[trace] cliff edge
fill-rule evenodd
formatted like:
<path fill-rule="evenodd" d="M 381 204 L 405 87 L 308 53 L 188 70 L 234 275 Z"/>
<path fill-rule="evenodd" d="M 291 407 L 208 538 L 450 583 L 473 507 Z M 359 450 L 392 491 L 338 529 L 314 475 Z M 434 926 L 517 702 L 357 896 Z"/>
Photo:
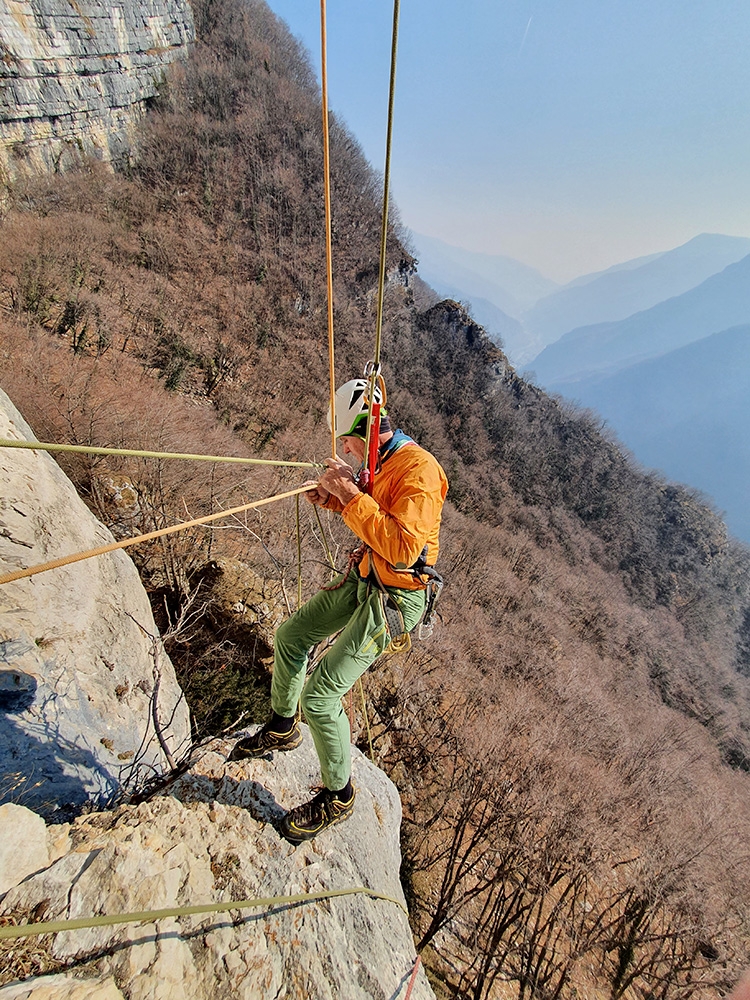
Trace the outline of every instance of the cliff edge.
<path fill-rule="evenodd" d="M 146 100 L 155 96 L 169 64 L 185 56 L 195 37 L 193 16 L 188 0 L 117 0 L 107 5 L 95 0 L 0 0 L 0 186 L 31 173 L 60 170 L 73 164 L 81 153 L 114 163 L 126 157 L 135 125 L 144 111 Z"/>
<path fill-rule="evenodd" d="M 106 805 L 124 788 L 136 788 L 152 775 L 168 769 L 153 726 L 152 697 L 157 697 L 157 712 L 169 750 L 177 759 L 190 745 L 189 712 L 167 655 L 158 650 L 159 686 L 155 685 L 153 649 L 158 636 L 150 604 L 133 561 L 122 551 L 116 551 L 17 581 L 0 584 L 0 802 L 22 803 L 49 820 L 70 819 L 85 807 Z M 58 464 L 46 452 L 0 447 L 0 576 L 114 541 L 110 532 L 93 517 Z M 5 393 L 0 390 L 0 439 L 34 440 L 35 436 Z"/>
<path fill-rule="evenodd" d="M 248 899 L 263 899 L 262 906 L 57 933 L 46 947 L 44 966 L 52 974 L 0 987 L 0 1000 L 36 996 L 51 1000 L 89 1000 L 93 996 L 118 1000 L 117 985 L 130 1000 L 213 1000 L 219 998 L 294 1000 L 397 1000 L 406 996 L 416 957 L 400 882 L 400 799 L 393 783 L 359 751 L 353 749 L 353 776 L 358 798 L 351 818 L 296 847 L 282 839 L 275 826 L 286 809 L 306 799 L 320 774 L 310 732 L 303 726 L 304 742 L 298 750 L 266 760 L 226 763 L 232 742 L 218 740 L 166 796 L 110 812 L 81 816 L 71 825 L 52 826 L 38 832 L 55 860 L 7 891 L 0 908 L 22 922 L 44 909 L 42 920 L 53 920 Z M 360 887 L 368 888 L 379 897 L 360 894 L 275 902 L 275 897 L 315 895 Z M 412 986 L 411 1000 L 435 1000 L 422 968 Z M 34 815 L 23 809 L 12 821 L 33 823 Z"/>

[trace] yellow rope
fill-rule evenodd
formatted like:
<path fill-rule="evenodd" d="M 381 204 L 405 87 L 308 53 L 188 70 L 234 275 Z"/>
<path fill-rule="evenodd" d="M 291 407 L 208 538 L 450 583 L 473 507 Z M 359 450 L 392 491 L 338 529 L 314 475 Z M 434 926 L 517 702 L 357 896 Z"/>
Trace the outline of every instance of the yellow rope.
<path fill-rule="evenodd" d="M 302 557 L 301 536 L 300 513 L 300 499 L 299 494 L 295 497 L 296 513 L 296 532 L 297 554 L 297 610 L 302 606 Z"/>
<path fill-rule="evenodd" d="M 328 328 L 329 360 L 329 373 L 332 457 L 336 457 L 335 398 L 334 331 L 331 225 L 331 204 L 328 95 L 327 82 L 327 50 L 326 5 L 325 0 L 321 0 L 321 66 L 324 175 L 325 225 Z"/>
<path fill-rule="evenodd" d="M 335 561 L 331 552 L 317 506 L 314 506 L 313 508 L 321 536 L 322 543 L 330 569 L 335 573 L 336 571 Z"/>
<path fill-rule="evenodd" d="M 249 464 L 313 468 L 321 468 L 318 463 L 260 459 L 229 456 L 218 456 L 198 454 L 147 451 L 143 450 L 123 449 L 38 442 L 0 439 L 0 447 L 59 452 L 77 453 L 110 456 L 121 456 L 163 459 L 180 459 L 194 461 L 204 461 L 220 463 Z"/>
<path fill-rule="evenodd" d="M 185 522 L 102 546 L 83 552 L 56 559 L 49 562 L 0 576 L 0 584 L 11 582 L 116 550 L 125 548 L 191 527 L 207 523 L 224 517 L 231 516 L 282 499 L 300 494 L 309 490 L 309 486 L 303 486 L 283 493 Z"/>
<path fill-rule="evenodd" d="M 253 908 L 270 907 L 318 901 L 330 898 L 358 894 L 362 894 L 395 904 L 408 916 L 408 909 L 398 900 L 365 887 L 354 887 L 349 889 L 331 890 L 325 892 L 201 904 L 122 914 L 107 914 L 91 917 L 0 927 L 0 940 L 21 938 L 81 929 L 128 923 L 152 922 L 171 917 L 223 912 Z"/>
<path fill-rule="evenodd" d="M 358 683 L 362 702 L 363 713 L 365 721 L 368 740 L 370 757 L 374 764 L 374 752 L 368 714 L 364 691 L 362 679 L 360 676 Z"/>
<path fill-rule="evenodd" d="M 381 232 L 376 325 L 374 356 L 369 377 L 369 404 L 366 433 L 365 458 L 369 455 L 376 382 L 380 373 L 380 365 L 386 261 L 390 174 L 394 109 L 400 0 L 394 0 L 387 127 Z"/>

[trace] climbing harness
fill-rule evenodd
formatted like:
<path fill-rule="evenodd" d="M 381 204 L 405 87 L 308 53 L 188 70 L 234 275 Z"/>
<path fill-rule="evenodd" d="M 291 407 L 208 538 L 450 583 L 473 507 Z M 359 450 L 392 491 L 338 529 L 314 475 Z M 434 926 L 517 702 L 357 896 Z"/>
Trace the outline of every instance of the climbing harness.
<path fill-rule="evenodd" d="M 441 575 L 431 566 L 426 562 L 429 547 L 425 546 L 420 556 L 410 570 L 415 577 L 421 580 L 422 576 L 428 578 L 425 584 L 426 594 L 426 602 L 424 614 L 418 625 L 418 639 L 425 640 L 432 636 L 434 629 L 433 617 L 436 613 L 436 607 L 444 586 L 444 581 Z"/>

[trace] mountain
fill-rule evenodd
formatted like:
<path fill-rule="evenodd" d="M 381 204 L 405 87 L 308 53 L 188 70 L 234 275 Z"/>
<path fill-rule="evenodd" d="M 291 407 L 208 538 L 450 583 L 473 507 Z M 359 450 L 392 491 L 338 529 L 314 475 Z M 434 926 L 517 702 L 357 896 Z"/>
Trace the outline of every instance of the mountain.
<path fill-rule="evenodd" d="M 518 319 L 539 298 L 549 293 L 558 286 L 534 269 L 511 258 L 468 251 L 418 233 L 412 233 L 412 240 L 416 248 L 419 275 L 442 296 L 470 304 L 473 315 L 494 338 L 501 338 L 505 349 L 514 364 L 521 365 L 539 352 L 543 345 L 537 338 L 530 336 Z"/>
<path fill-rule="evenodd" d="M 568 389 L 577 401 L 600 412 L 641 463 L 659 469 L 673 479 L 691 485 L 708 494 L 725 513 L 728 526 L 734 534 L 750 544 L 750 336 L 750 324 L 719 332 L 652 360 L 633 365 L 610 376 L 581 379 Z"/>
<path fill-rule="evenodd" d="M 433 280 L 448 281 L 461 285 L 467 292 L 488 298 L 499 308 L 511 316 L 516 317 L 541 297 L 548 294 L 558 286 L 535 269 L 512 258 L 500 255 L 485 254 L 456 247 L 435 238 L 413 232 L 412 237 L 417 249 L 420 275 L 430 284 Z"/>
<path fill-rule="evenodd" d="M 599 996 L 715 999 L 746 968 L 750 810 L 750 554 L 695 492 L 642 469 L 600 430 L 600 423 L 521 378 L 481 327 L 454 301 L 437 302 L 411 274 L 413 260 L 395 224 L 389 233 L 381 360 L 392 418 L 441 461 L 450 482 L 438 567 L 446 580 L 433 637 L 414 635 L 412 650 L 380 660 L 346 706 L 353 738 L 396 783 L 402 803 L 402 876 L 418 951 L 440 996 Z M 131 549 L 191 712 L 197 744 L 264 718 L 268 710 L 270 656 L 250 629 L 277 590 L 285 615 L 331 580 L 357 542 L 340 517 L 287 497 L 317 472 L 278 462 L 319 463 L 329 454 L 324 185 L 319 87 L 295 40 L 261 0 L 194 0 L 199 42 L 139 123 L 136 155 L 122 174 L 91 162 L 9 193 L 0 243 L 5 308 L 0 311 L 0 381 L 40 438 L 54 441 L 267 460 L 250 466 L 104 455 L 59 457 L 86 503 L 120 538 L 224 510 L 221 526 L 196 525 Z M 372 356 L 382 188 L 353 136 L 331 116 L 337 382 L 356 376 Z M 265 862 L 236 849 L 221 796 L 232 791 L 269 805 L 282 795 L 278 760 L 241 774 L 219 760 L 207 796 L 174 852 L 164 902 L 236 899 L 263 886 Z M 166 996 L 172 955 L 183 969 L 209 970 L 207 950 L 223 962 L 219 992 L 240 994 L 255 941 L 277 971 L 287 963 L 288 939 L 269 940 L 233 914 L 216 939 L 198 923 L 185 951 L 183 923 L 170 923 L 155 946 Z M 333 885 L 325 856 L 335 851 L 353 880 L 361 842 L 349 839 L 357 818 L 290 856 L 270 823 L 261 834 L 269 870 L 289 860 L 289 889 Z M 168 821 L 183 815 L 167 798 L 113 815 L 112 831 L 136 872 L 160 805 Z M 61 890 L 17 901 L 8 921 L 50 897 L 53 916 L 88 883 L 75 867 L 91 857 L 79 841 Z M 115 959 L 140 973 L 155 952 L 139 927 L 118 939 Z M 368 953 L 353 944 L 347 958 L 364 994 L 397 995 L 367 970 Z M 0 499 L 0 548 L 20 558 L 14 532 L 27 521 Z M 75 958 L 77 972 L 112 964 L 93 935 Z M 211 856 L 195 886 L 180 860 L 198 839 Z M 254 577 L 220 575 L 207 602 L 204 567 L 247 565 Z M 30 640 L 51 658 L 71 637 L 33 632 Z M 9 584 L 0 601 L 25 615 L 27 591 Z M 262 512 L 229 518 L 228 510 L 261 498 Z M 13 772 L 1 776 L 0 794 L 15 805 Z M 112 857 L 105 851 L 83 874 L 94 876 Z M 361 816 L 367 825 L 384 819 L 375 807 Z M 273 994 L 297 988 L 272 979 Z M 0 642 L 12 666 L 16 644 Z M 338 903 L 319 907 L 337 920 Z M 52 955 L 70 947 L 58 937 Z"/>
<path fill-rule="evenodd" d="M 561 392 L 569 384 L 592 375 L 610 373 L 645 359 L 663 354 L 709 335 L 750 321 L 750 254 L 689 291 L 621 321 L 582 327 L 571 331 L 543 350 L 533 362 L 534 377 L 542 384 Z"/>
<path fill-rule="evenodd" d="M 524 325 L 546 345 L 573 329 L 588 325 L 621 320 L 689 290 L 750 253 L 750 239 L 716 234 L 701 234 L 676 249 L 627 262 L 598 273 L 581 277 L 537 302 L 522 318 Z"/>
<path fill-rule="evenodd" d="M 521 324 L 498 308 L 489 300 L 478 296 L 468 297 L 463 289 L 446 282 L 440 286 L 439 297 L 461 302 L 468 308 L 472 316 L 487 332 L 493 341 L 507 353 L 510 358 L 518 363 L 522 363 L 523 358 L 531 355 L 533 348 L 528 346 L 528 338 Z M 438 291 L 433 284 L 429 283 L 432 288 Z"/>

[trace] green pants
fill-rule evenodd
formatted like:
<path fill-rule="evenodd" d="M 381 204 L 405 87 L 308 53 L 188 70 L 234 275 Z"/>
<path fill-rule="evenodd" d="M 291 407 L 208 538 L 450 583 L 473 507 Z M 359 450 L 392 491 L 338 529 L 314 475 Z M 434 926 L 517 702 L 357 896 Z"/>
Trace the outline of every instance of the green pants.
<path fill-rule="evenodd" d="M 273 710 L 281 716 L 292 717 L 300 704 L 312 734 L 320 762 L 324 785 L 331 790 L 339 790 L 347 784 L 351 773 L 350 726 L 342 705 L 342 698 L 390 642 L 381 602 L 381 594 L 373 587 L 368 594 L 367 583 L 352 572 L 348 579 L 336 589 L 320 591 L 277 629 L 274 645 L 275 654 L 271 696 Z M 407 632 L 415 627 L 424 611 L 426 592 L 389 588 L 389 593 L 401 610 Z M 338 637 L 315 667 L 305 683 L 309 652 L 315 644 L 339 631 Z M 333 582 L 334 587 L 343 580 L 340 575 Z"/>

